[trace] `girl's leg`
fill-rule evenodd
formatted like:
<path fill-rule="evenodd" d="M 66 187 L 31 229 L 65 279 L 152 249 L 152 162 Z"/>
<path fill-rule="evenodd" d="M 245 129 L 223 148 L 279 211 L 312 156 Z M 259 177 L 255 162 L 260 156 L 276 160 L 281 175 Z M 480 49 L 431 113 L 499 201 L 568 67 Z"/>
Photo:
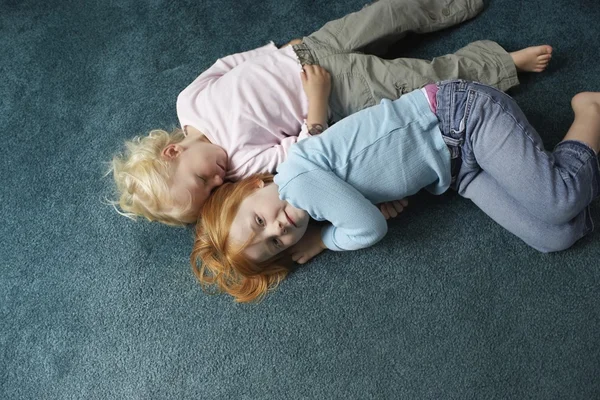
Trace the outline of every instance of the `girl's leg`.
<path fill-rule="evenodd" d="M 504 191 L 534 217 L 549 224 L 563 224 L 577 217 L 600 192 L 600 167 L 596 151 L 600 146 L 600 95 L 598 95 L 598 113 L 588 112 L 596 107 L 587 107 L 585 112 L 576 112 L 576 119 L 565 141 L 558 144 L 552 153 L 545 151 L 539 136 L 513 100 L 508 96 L 492 88 L 475 83 L 453 82 L 441 86 L 438 95 L 438 115 L 442 120 L 442 131 L 456 137 L 463 137 L 461 167 L 456 185 L 460 194 L 467 195 L 469 185 L 482 170 L 492 177 Z"/>
<path fill-rule="evenodd" d="M 519 84 L 515 62 L 511 55 L 495 42 L 486 40 L 471 43 L 452 54 L 437 57 L 431 60 L 411 59 L 401 59 L 391 60 L 390 63 L 401 66 L 411 71 L 407 79 L 406 92 L 422 87 L 425 83 L 437 82 L 450 79 L 462 79 L 484 83 L 499 89 L 505 91 Z M 389 71 L 393 71 L 391 66 Z"/>
<path fill-rule="evenodd" d="M 574 140 L 584 142 L 593 149 L 596 153 L 600 153 L 600 93 L 594 92 L 582 92 L 573 97 L 571 104 L 575 114 L 575 118 L 573 123 L 563 140 Z"/>
<path fill-rule="evenodd" d="M 404 59 L 386 60 L 375 56 L 356 53 L 348 53 L 334 54 L 315 51 L 316 62 L 331 72 L 332 84 L 330 107 L 335 121 L 360 110 L 378 103 L 384 98 L 395 99 L 406 93 L 430 83 L 457 78 L 482 82 L 506 90 L 518 84 L 517 71 L 512 56 L 496 43 L 491 41 L 477 41 L 452 54 L 436 58 L 431 61 L 414 59 Z"/>
<path fill-rule="evenodd" d="M 325 46 L 340 50 L 369 52 L 369 45 L 375 42 L 379 45 L 383 43 L 392 43 L 405 36 L 407 32 L 425 33 L 440 30 L 458 24 L 474 17 L 483 9 L 483 0 L 378 0 L 358 11 L 336 20 L 327 23 L 319 30 L 304 39 L 305 43 L 312 49 Z"/>
<path fill-rule="evenodd" d="M 481 170 L 462 191 L 463 196 L 473 201 L 476 205 L 496 222 L 513 234 L 521 239 L 530 246 L 541 252 L 549 252 L 565 250 L 570 247 L 578 240 L 593 230 L 593 224 L 590 213 L 587 207 L 573 218 L 565 223 L 553 224 L 543 221 L 530 214 L 520 203 L 506 193 L 503 187 L 490 175 Z"/>

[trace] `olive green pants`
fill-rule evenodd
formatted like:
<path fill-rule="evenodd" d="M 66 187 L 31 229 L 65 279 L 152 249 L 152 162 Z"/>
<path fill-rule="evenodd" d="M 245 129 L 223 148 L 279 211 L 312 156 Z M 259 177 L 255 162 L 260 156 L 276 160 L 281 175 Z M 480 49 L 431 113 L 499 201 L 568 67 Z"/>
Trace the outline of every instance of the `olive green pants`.
<path fill-rule="evenodd" d="M 292 46 L 302 64 L 319 64 L 330 72 L 332 87 L 329 104 L 334 122 L 362 109 L 377 104 L 384 98 L 395 99 L 428 83 L 457 78 L 485 83 L 504 91 L 519 84 L 516 68 L 510 55 L 497 43 L 490 41 L 478 41 L 470 44 L 454 53 L 428 60 L 405 58 L 387 60 L 367 53 L 377 52 L 405 36 L 407 32 L 424 33 L 440 30 L 465 21 L 477 15 L 483 8 L 483 0 L 380 0 L 340 19 L 329 22 L 316 32 L 303 38 L 302 44 Z"/>

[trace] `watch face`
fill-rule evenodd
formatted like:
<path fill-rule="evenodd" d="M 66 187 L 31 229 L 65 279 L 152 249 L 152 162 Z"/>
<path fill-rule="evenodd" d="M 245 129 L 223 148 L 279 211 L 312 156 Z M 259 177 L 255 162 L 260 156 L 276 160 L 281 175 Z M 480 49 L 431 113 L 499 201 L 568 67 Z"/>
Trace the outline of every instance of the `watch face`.
<path fill-rule="evenodd" d="M 324 130 L 323 126 L 320 124 L 312 124 L 311 126 L 310 124 L 308 131 L 309 135 L 313 136 L 321 134 Z"/>

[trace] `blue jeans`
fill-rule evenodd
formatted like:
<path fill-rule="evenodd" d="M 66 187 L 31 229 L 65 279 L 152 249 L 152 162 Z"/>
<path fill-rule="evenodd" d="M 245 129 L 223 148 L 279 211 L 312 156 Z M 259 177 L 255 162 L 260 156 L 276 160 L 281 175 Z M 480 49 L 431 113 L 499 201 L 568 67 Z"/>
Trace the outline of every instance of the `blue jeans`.
<path fill-rule="evenodd" d="M 511 97 L 495 89 L 481 84 L 463 81 L 449 81 L 438 84 L 437 103 L 437 113 L 442 133 L 451 153 L 454 179 L 452 186 L 462 196 L 471 200 L 491 218 L 534 248 L 543 252 L 564 250 L 594 229 L 588 206 L 600 193 L 600 168 L 597 154 L 586 144 L 576 141 L 564 141 L 559 143 L 552 153 L 544 150 L 542 140 Z"/>

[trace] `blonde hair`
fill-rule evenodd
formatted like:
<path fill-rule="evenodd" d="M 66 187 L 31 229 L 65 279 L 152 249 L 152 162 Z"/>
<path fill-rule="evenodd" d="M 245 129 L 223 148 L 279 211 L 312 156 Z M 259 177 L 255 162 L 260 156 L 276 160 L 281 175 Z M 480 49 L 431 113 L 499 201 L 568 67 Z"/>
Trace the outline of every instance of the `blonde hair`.
<path fill-rule="evenodd" d="M 181 142 L 185 137 L 184 132 L 177 128 L 170 132 L 159 130 L 153 130 L 146 136 L 139 136 L 125 142 L 125 153 L 114 156 L 108 173 L 112 172 L 119 196 L 119 200 L 110 202 L 120 214 L 132 219 L 142 216 L 151 221 L 158 221 L 166 224 L 180 226 L 188 222 L 185 216 L 190 214 L 191 197 L 187 207 L 176 206 L 173 201 L 170 191 L 169 184 L 171 164 L 169 160 L 163 159 L 161 152 L 169 145 Z"/>
<path fill-rule="evenodd" d="M 216 189 L 203 206 L 196 227 L 196 233 L 194 245 L 190 258 L 192 269 L 205 292 L 210 285 L 216 286 L 216 292 L 225 292 L 233 296 L 237 302 L 249 302 L 261 299 L 270 289 L 274 289 L 288 274 L 292 265 L 291 258 L 285 254 L 281 254 L 261 263 L 251 262 L 243 253 L 245 248 L 252 238 L 242 245 L 231 243 L 228 239 L 232 222 L 236 215 L 242 201 L 256 190 L 260 181 L 270 184 L 273 180 L 273 176 L 269 174 L 258 174 L 234 183 L 227 183 Z"/>

